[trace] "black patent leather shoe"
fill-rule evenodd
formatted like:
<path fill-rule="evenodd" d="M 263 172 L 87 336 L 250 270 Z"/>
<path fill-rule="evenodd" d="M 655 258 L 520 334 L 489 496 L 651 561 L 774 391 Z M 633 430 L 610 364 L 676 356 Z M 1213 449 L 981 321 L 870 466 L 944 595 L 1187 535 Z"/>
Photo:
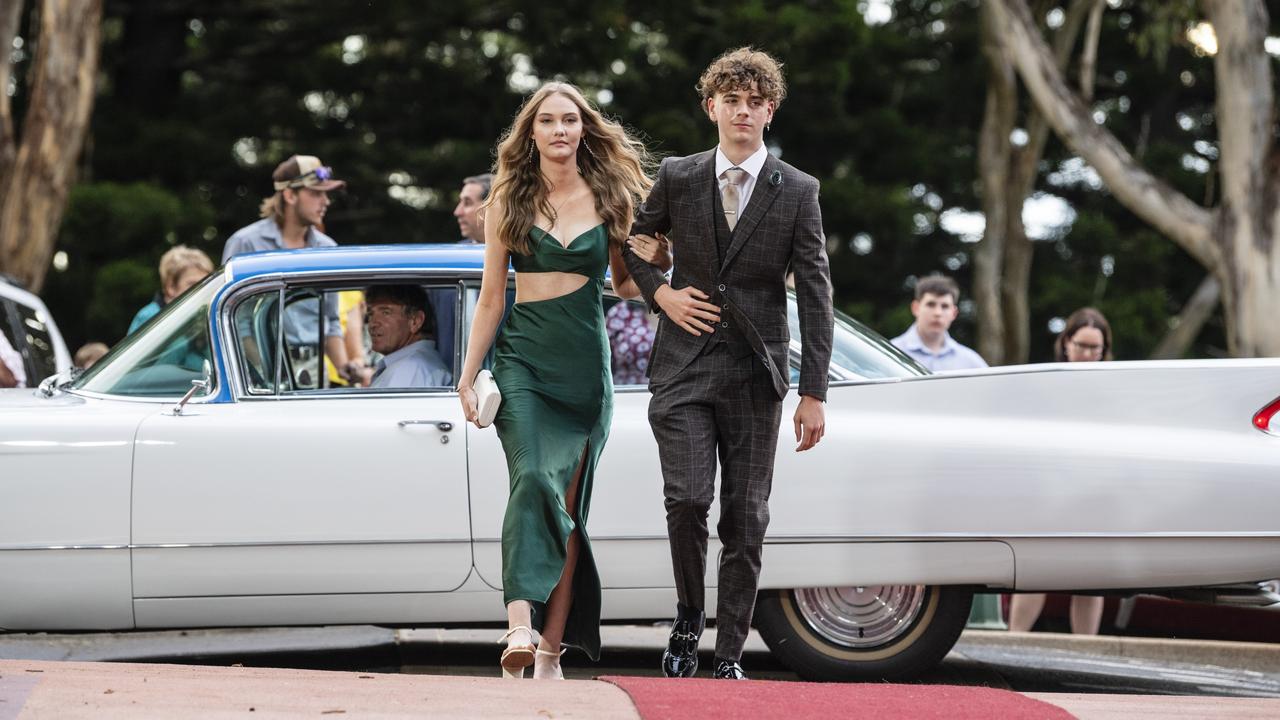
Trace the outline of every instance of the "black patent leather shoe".
<path fill-rule="evenodd" d="M 748 679 L 739 663 L 734 661 L 727 660 L 717 657 L 715 659 L 714 666 L 713 679 L 720 679 L 744 680 Z"/>
<path fill-rule="evenodd" d="M 663 655 L 662 662 L 662 670 L 667 677 L 693 677 L 698 666 L 697 650 L 699 640 L 705 625 L 705 613 L 701 610 L 678 604 L 677 613 L 669 638 L 669 644 Z"/>

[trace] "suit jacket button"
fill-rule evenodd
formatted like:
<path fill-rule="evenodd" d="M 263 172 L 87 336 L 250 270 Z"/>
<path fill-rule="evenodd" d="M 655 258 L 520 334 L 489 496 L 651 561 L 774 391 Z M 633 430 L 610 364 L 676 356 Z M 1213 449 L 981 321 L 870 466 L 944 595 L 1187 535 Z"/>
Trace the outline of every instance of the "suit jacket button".
<path fill-rule="evenodd" d="M 721 284 L 717 287 L 718 291 L 723 292 L 727 289 L 725 284 Z"/>

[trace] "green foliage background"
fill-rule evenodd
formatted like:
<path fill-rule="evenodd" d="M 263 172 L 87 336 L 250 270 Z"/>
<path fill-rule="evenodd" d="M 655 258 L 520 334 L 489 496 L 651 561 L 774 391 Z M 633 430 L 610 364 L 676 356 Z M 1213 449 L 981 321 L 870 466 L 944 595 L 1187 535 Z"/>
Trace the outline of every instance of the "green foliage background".
<path fill-rule="evenodd" d="M 157 288 L 156 260 L 172 243 L 194 244 L 218 260 L 225 237 L 255 219 L 274 164 L 293 153 L 317 154 L 350 184 L 329 212 L 327 230 L 342 243 L 451 242 L 458 236 L 451 213 L 460 179 L 490 166 L 493 147 L 527 91 L 546 79 L 571 80 L 647 139 L 658 154 L 688 154 L 714 145 L 714 128 L 700 113 L 694 86 L 701 69 L 724 49 L 751 43 L 784 59 L 791 89 L 766 140 L 787 161 L 823 180 L 822 201 L 838 306 L 891 337 L 905 329 L 913 278 L 934 271 L 947 272 L 968 288 L 973 245 L 941 228 L 943 211 L 979 208 L 975 149 L 985 96 L 985 68 L 978 49 L 977 0 L 896 0 L 892 20 L 869 27 L 855 0 L 705 2 L 599 0 L 536 6 L 502 0 L 426 3 L 397 0 L 324 4 L 294 0 L 107 0 L 100 88 L 81 185 L 74 191 L 58 245 L 69 259 L 66 271 L 51 271 L 44 295 L 73 347 L 88 340 L 116 341 Z M 1070 154 L 1052 139 L 1037 187 L 1064 198 L 1076 212 L 1074 223 L 1037 244 L 1031 291 L 1033 361 L 1049 359 L 1051 320 L 1085 304 L 1097 304 L 1115 324 L 1117 357 L 1140 358 L 1148 354 L 1204 274 L 1194 262 L 1086 181 L 1048 182 Z M 1145 0 L 1106 12 L 1095 102 L 1105 121 L 1150 169 L 1196 199 L 1215 203 L 1209 168 L 1215 156 L 1211 60 L 1193 54 L 1176 31 L 1194 12 L 1171 13 Z M 1211 356 L 1224 346 L 1220 319 L 1214 319 L 1192 353 Z M 963 343 L 974 341 L 971 305 L 952 331 Z"/>

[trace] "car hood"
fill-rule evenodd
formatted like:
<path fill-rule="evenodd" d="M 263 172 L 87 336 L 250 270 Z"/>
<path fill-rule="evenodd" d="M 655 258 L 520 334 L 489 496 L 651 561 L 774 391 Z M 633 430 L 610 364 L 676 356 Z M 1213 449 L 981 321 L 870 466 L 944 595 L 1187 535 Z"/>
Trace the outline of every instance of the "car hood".
<path fill-rule="evenodd" d="M 78 406 L 83 406 L 86 402 L 84 398 L 68 393 L 58 393 L 51 397 L 46 397 L 38 390 L 31 388 L 0 389 L 0 412 L 12 410 L 27 410 L 33 408 L 46 408 Z"/>

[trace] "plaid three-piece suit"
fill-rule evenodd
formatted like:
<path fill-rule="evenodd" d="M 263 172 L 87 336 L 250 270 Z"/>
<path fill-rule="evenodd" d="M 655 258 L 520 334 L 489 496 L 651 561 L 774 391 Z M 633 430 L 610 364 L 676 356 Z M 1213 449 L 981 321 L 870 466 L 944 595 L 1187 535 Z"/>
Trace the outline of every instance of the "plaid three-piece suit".
<path fill-rule="evenodd" d="M 721 310 L 715 333 L 695 336 L 662 316 L 649 361 L 651 398 L 649 417 L 661 456 L 669 537 L 679 601 L 686 606 L 703 609 L 709 508 L 713 500 L 717 459 L 721 468 L 721 512 L 716 531 L 723 546 L 718 575 L 717 657 L 738 661 L 749 629 L 756 597 L 762 544 L 769 518 L 768 506 L 782 405 L 789 383 L 786 275 L 793 271 L 803 347 L 799 393 L 825 400 L 833 329 L 831 287 L 819 206 L 817 180 L 771 156 L 764 162 L 749 200 L 733 230 L 725 222 L 713 150 L 687 157 L 666 159 L 632 229 L 633 234 L 666 234 L 672 241 L 675 262 L 670 286 L 677 290 L 691 285 L 707 294 Z M 649 305 L 658 312 L 653 295 L 666 280 L 658 270 L 629 251 L 625 261 Z"/>

